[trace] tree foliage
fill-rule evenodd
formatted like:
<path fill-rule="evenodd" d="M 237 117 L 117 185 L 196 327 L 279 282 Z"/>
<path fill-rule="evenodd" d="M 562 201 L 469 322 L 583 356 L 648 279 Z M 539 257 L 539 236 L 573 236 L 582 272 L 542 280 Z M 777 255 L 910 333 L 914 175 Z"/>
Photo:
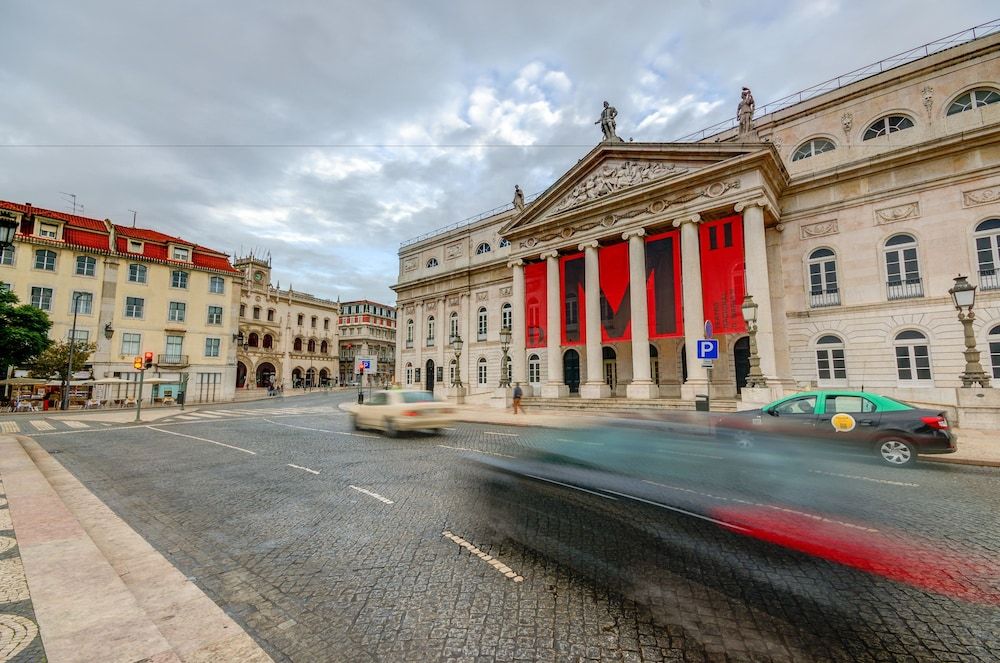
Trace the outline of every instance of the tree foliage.
<path fill-rule="evenodd" d="M 30 365 L 30 372 L 32 377 L 43 378 L 51 378 L 56 375 L 61 381 L 67 379 L 67 371 L 71 344 L 73 348 L 73 358 L 72 373 L 81 370 L 88 362 L 90 357 L 96 350 L 96 343 L 72 342 L 67 340 L 53 343 L 39 355 L 35 359 Z"/>
<path fill-rule="evenodd" d="M 7 290 L 0 290 L 0 372 L 0 377 L 6 376 L 7 366 L 18 366 L 26 364 L 43 352 L 52 343 L 46 334 L 53 324 L 47 314 L 34 306 L 26 305 L 18 305 L 18 298 L 14 293 Z"/>

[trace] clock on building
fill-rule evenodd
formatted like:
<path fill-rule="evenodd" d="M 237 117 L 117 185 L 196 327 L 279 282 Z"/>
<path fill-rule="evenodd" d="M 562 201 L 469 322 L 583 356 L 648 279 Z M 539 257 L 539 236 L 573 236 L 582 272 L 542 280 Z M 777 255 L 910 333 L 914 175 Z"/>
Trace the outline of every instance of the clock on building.
<path fill-rule="evenodd" d="M 263 272 L 257 270 L 254 274 L 254 279 L 257 283 L 262 281 L 264 276 Z"/>

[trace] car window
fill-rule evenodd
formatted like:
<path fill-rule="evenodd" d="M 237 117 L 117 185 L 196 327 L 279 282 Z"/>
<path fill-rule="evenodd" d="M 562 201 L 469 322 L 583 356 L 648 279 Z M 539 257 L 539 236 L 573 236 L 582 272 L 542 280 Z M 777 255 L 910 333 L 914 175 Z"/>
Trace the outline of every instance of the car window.
<path fill-rule="evenodd" d="M 863 397 L 854 395 L 837 395 L 831 394 L 826 397 L 825 414 L 842 413 L 870 413 L 875 411 L 875 406 L 873 402 Z"/>
<path fill-rule="evenodd" d="M 434 398 L 432 393 L 425 391 L 413 391 L 409 392 L 402 392 L 402 398 L 404 402 L 409 403 L 429 402 L 433 402 Z"/>
<path fill-rule="evenodd" d="M 781 415 L 808 414 L 815 414 L 816 395 L 811 395 L 786 401 L 773 408 L 775 412 Z"/>
<path fill-rule="evenodd" d="M 376 393 L 370 398 L 369 404 L 374 405 L 383 405 L 387 404 L 387 395 L 384 393 Z"/>

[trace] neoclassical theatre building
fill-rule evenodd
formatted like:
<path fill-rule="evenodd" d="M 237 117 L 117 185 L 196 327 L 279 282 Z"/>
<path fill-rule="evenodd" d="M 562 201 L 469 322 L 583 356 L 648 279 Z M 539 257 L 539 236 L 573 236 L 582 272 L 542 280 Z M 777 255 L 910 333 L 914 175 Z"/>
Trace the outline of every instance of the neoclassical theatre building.
<path fill-rule="evenodd" d="M 613 131 L 541 194 L 525 203 L 518 189 L 514 203 L 404 244 L 399 253 L 397 379 L 405 386 L 447 390 L 457 367 L 470 396 L 496 391 L 502 366 L 501 328 L 511 327 L 510 372 L 533 395 L 554 398 L 692 399 L 705 391 L 710 376 L 693 352 L 709 320 L 722 349 L 711 375 L 712 397 L 746 400 L 751 349 L 740 305 L 748 293 L 757 305 L 757 347 L 766 388 L 751 394 L 758 400 L 813 386 L 863 387 L 916 402 L 946 405 L 966 422 L 1000 416 L 995 389 L 959 388 L 965 363 L 963 329 L 948 291 L 960 273 L 977 286 L 974 333 L 987 375 L 1000 380 L 1000 90 L 1000 24 L 991 24 L 817 86 L 795 97 L 753 110 L 751 92 L 745 91 L 739 119 L 674 143 L 623 142 Z M 458 366 L 449 340 L 456 335 L 464 340 Z"/>

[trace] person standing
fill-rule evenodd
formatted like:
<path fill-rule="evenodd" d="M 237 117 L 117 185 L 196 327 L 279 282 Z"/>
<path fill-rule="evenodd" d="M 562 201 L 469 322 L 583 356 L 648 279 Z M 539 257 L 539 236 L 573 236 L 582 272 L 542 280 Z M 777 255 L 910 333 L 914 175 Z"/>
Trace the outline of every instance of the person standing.
<path fill-rule="evenodd" d="M 515 415 L 518 414 L 519 410 L 523 413 L 523 409 L 520 404 L 523 396 L 523 392 L 521 388 L 519 383 L 515 383 L 515 385 L 512 396 L 513 408 L 513 412 Z"/>

